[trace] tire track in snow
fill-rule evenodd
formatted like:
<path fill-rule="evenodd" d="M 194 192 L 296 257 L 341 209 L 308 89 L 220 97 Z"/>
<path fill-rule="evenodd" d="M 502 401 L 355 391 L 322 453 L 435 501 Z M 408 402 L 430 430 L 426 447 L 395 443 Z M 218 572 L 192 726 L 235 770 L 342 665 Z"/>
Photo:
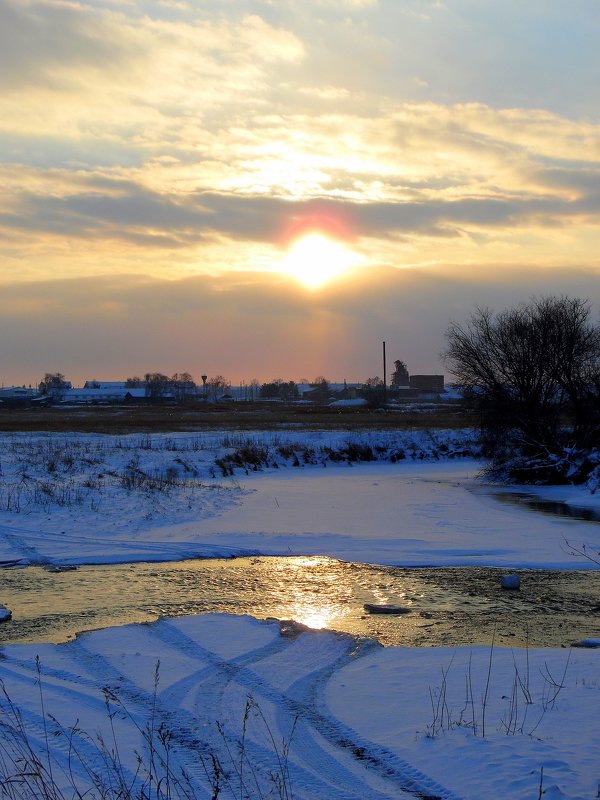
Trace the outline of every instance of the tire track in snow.
<path fill-rule="evenodd" d="M 22 731 L 26 738 L 17 737 L 17 741 L 28 742 L 36 753 L 41 756 L 41 763 L 47 766 L 47 741 L 51 739 L 51 747 L 54 777 L 60 785 L 59 773 L 66 776 L 70 787 L 72 779 L 80 781 L 80 786 L 86 786 L 91 770 L 98 776 L 106 775 L 106 757 L 101 753 L 99 741 L 90 732 L 78 728 L 78 719 L 66 724 L 47 712 L 45 717 L 41 714 L 41 697 L 38 710 L 18 705 L 18 720 L 11 709 L 11 701 L 0 696 L 0 709 L 3 717 L 0 721 L 0 729 Z M 85 683 L 98 692 L 97 698 L 77 690 L 77 683 L 64 687 L 64 682 L 74 680 L 81 684 L 81 679 L 61 671 L 43 670 L 41 676 L 44 705 L 49 707 L 67 700 L 71 706 L 76 699 L 76 707 L 80 712 L 83 707 L 106 718 L 106 706 L 99 693 L 97 682 L 88 681 Z M 11 659 L 11 663 L 19 669 L 15 670 L 2 664 L 2 686 L 22 684 L 27 690 L 31 690 L 32 680 L 38 681 L 37 668 L 30 663 Z M 129 787 L 141 786 L 141 781 L 125 764 L 121 764 L 121 776 Z M 53 673 L 63 684 L 49 683 L 45 680 Z M 9 732 L 9 741 L 16 740 Z M 9 699 L 11 693 L 7 688 Z"/>
<path fill-rule="evenodd" d="M 218 752 L 220 743 L 216 735 L 204 727 L 203 721 L 182 707 L 164 703 L 159 695 L 128 678 L 112 664 L 110 660 L 86 645 L 94 640 L 85 636 L 67 644 L 75 661 L 86 668 L 97 672 L 102 678 L 102 685 L 110 689 L 125 707 L 130 718 L 142 729 L 146 729 L 151 719 L 155 719 L 157 727 L 162 723 L 171 736 L 169 760 L 173 774 L 187 774 L 195 792 L 199 798 L 209 791 L 206 770 L 203 764 L 211 764 L 211 754 Z"/>
<path fill-rule="evenodd" d="M 204 701 L 194 714 L 180 705 L 175 707 L 169 695 L 169 688 L 155 697 L 153 693 L 128 678 L 105 657 L 88 646 L 93 644 L 93 636 L 84 636 L 67 645 L 75 662 L 102 675 L 103 681 L 126 705 L 129 712 L 141 727 L 150 719 L 154 709 L 158 723 L 163 723 L 172 735 L 170 760 L 173 767 L 193 777 L 195 792 L 206 791 L 206 771 L 199 756 L 210 766 L 212 754 L 217 754 L 227 771 L 232 771 L 233 763 L 223 752 L 226 740 L 234 755 L 241 735 L 243 707 L 236 719 L 222 726 L 223 734 L 219 733 L 215 723 L 219 716 L 213 712 L 222 705 L 214 702 L 211 690 L 220 698 L 224 684 L 229 682 L 229 669 L 224 683 L 223 670 L 215 670 L 216 654 L 199 646 L 195 647 L 195 656 L 199 658 L 201 649 L 208 666 L 198 672 L 205 679 L 198 684 Z M 271 776 L 279 771 L 269 741 L 262 744 L 247 740 L 245 746 L 248 761 L 254 771 L 263 777 L 263 792 L 272 784 Z M 367 796 L 341 793 L 327 784 L 321 785 L 318 776 L 310 775 L 309 792 L 297 797 L 316 798 L 326 797 L 330 800 L 350 800 L 355 797 L 367 800 L 381 800 Z M 264 647 L 252 652 L 272 652 L 282 647 L 278 638 Z M 157 627 L 163 631 L 172 625 L 166 621 L 160 621 L 148 627 L 148 632 L 155 635 Z M 171 645 L 171 636 L 161 637 L 161 644 Z M 245 652 L 239 657 L 243 661 L 254 656 Z M 168 654 L 162 646 L 164 664 L 168 664 Z M 231 669 L 235 672 L 236 668 L 233 664 Z"/>
<path fill-rule="evenodd" d="M 127 716 L 138 729 L 145 730 L 155 705 L 153 693 L 148 692 L 135 683 L 130 682 L 104 657 L 82 646 L 80 638 L 63 646 L 63 653 L 71 658 L 75 667 L 79 664 L 93 674 L 98 674 L 98 680 L 89 679 L 63 669 L 43 668 L 43 676 L 62 683 L 44 683 L 44 691 L 54 695 L 53 705 L 63 703 L 68 707 L 85 708 L 97 714 L 105 729 L 108 721 L 108 713 L 102 692 L 104 686 L 108 688 L 125 704 Z M 157 726 L 162 720 L 174 735 L 170 757 L 171 765 L 181 773 L 185 771 L 191 778 L 192 786 L 198 798 L 210 795 L 204 769 L 197 764 L 199 752 L 210 763 L 211 745 L 194 736 L 194 731 L 198 726 L 198 721 L 183 710 L 157 706 L 158 716 Z M 34 660 L 15 660 L 15 665 L 21 669 L 23 674 L 12 672 L 12 679 L 29 687 L 37 680 L 37 670 Z M 44 740 L 39 733 L 43 728 L 42 719 L 37 712 L 18 706 L 43 750 Z M 77 742 L 86 761 L 93 765 L 97 764 L 98 750 L 89 741 L 90 731 L 83 731 Z M 78 685 L 88 687 L 97 693 L 97 697 L 92 697 L 76 689 Z M 133 774 L 132 770 L 125 768 L 126 775 L 131 781 Z M 9 675 L 3 664 L 3 672 Z"/>
<path fill-rule="evenodd" d="M 258 665 L 260 660 L 254 657 L 254 651 L 237 660 L 225 661 L 171 625 L 167 636 L 165 627 L 156 628 L 157 635 L 171 646 L 176 646 L 187 655 L 210 659 L 223 680 L 241 683 L 260 705 L 262 699 L 286 711 L 285 718 L 298 719 L 309 724 L 325 740 L 336 748 L 346 750 L 365 766 L 370 772 L 374 771 L 381 777 L 396 784 L 396 791 L 401 790 L 408 796 L 425 800 L 460 800 L 459 797 L 386 748 L 366 740 L 350 727 L 333 717 L 327 717 L 317 709 L 316 696 L 312 688 L 314 684 L 324 684 L 333 673 L 358 655 L 364 655 L 380 645 L 368 639 L 360 643 L 361 651 L 357 652 L 356 641 L 353 637 L 329 632 L 325 635 L 343 642 L 345 646 L 334 660 L 301 678 L 284 692 L 273 687 L 250 668 Z M 316 756 L 307 742 L 303 750 L 313 762 Z M 366 794 L 358 793 L 346 797 L 367 798 Z M 294 750 L 300 745 L 295 734 L 294 739 Z"/>
<path fill-rule="evenodd" d="M 436 798 L 458 800 L 456 796 L 386 748 L 367 740 L 333 716 L 324 713 L 323 691 L 329 677 L 351 660 L 379 646 L 368 640 L 357 643 L 351 636 L 309 633 L 292 640 L 278 636 L 260 647 L 231 658 L 222 657 L 180 629 L 177 620 L 163 620 L 143 627 L 150 649 L 154 639 L 163 664 L 176 657 L 201 661 L 201 667 L 155 694 L 127 675 L 105 655 L 96 651 L 93 633 L 62 646 L 62 653 L 70 658 L 74 670 L 44 668 L 44 673 L 53 679 L 52 692 L 72 704 L 73 697 L 97 711 L 101 701 L 92 702 L 88 694 L 76 695 L 77 686 L 99 691 L 107 685 L 125 704 L 131 716 L 143 730 L 155 707 L 157 723 L 163 722 L 172 735 L 171 763 L 188 773 L 198 793 L 206 793 L 207 780 L 202 760 L 209 764 L 212 753 L 222 754 L 225 741 L 234 749 L 240 737 L 245 698 L 250 694 L 268 721 L 275 738 L 288 736 L 294 719 L 298 719 L 290 753 L 289 767 L 294 798 L 339 800 L 388 800 Z M 265 779 L 279 768 L 271 748 L 249 735 L 245 743 L 247 756 L 258 773 Z M 21 661 L 18 666 L 36 678 L 34 661 Z M 85 668 L 86 675 L 98 675 L 98 679 L 77 675 L 77 668 Z M 237 718 L 232 710 L 232 696 L 241 710 Z M 222 735 L 217 730 L 214 722 L 222 716 Z M 308 674 L 302 664 L 313 666 Z"/>
<path fill-rule="evenodd" d="M 366 768 L 375 771 L 383 778 L 397 781 L 401 789 L 409 795 L 422 800 L 461 800 L 458 796 L 385 747 L 363 737 L 355 730 L 333 716 L 326 716 L 316 709 L 326 708 L 324 690 L 328 680 L 336 671 L 347 664 L 351 658 L 341 657 L 321 670 L 304 676 L 289 688 L 289 695 L 318 715 L 320 730 L 327 739 L 339 748 L 347 749 L 359 761 L 364 763 Z M 369 647 L 357 653 L 353 653 L 351 657 L 367 655 L 373 648 Z"/>
<path fill-rule="evenodd" d="M 14 552 L 19 554 L 21 559 L 25 560 L 31 564 L 43 564 L 48 563 L 48 559 L 44 556 L 32 545 L 25 542 L 23 538 L 23 534 L 16 529 L 0 526 L 0 533 L 5 541 Z"/>
<path fill-rule="evenodd" d="M 13 551 L 17 552 L 32 565 L 81 563 L 86 564 L 105 563 L 101 555 L 106 549 L 107 544 L 114 549 L 114 557 L 122 563 L 131 561 L 132 554 L 136 556 L 135 561 L 142 561 L 145 555 L 150 561 L 165 562 L 206 557 L 214 558 L 236 556 L 249 557 L 259 555 L 257 548 L 244 548 L 219 544 L 204 544 L 200 542 L 188 541 L 175 542 L 167 541 L 148 542 L 143 540 L 115 538 L 109 533 L 99 532 L 92 536 L 68 535 L 36 529 L 27 529 L 0 525 L 0 534 Z M 64 555 L 52 557 L 44 555 L 37 548 L 37 543 L 47 550 L 57 550 L 50 545 L 58 545 L 58 553 L 67 545 L 70 550 L 77 547 L 98 548 L 98 554 L 82 552 L 83 562 L 81 557 L 74 558 Z"/>
<path fill-rule="evenodd" d="M 249 668 L 290 649 L 290 641 L 280 637 L 265 646 L 226 661 L 171 625 L 154 629 L 165 644 L 178 649 L 187 656 L 209 661 L 210 666 L 196 673 L 197 678 L 203 677 L 202 682 L 193 687 L 196 696 L 201 697 L 202 703 L 215 710 L 227 707 L 222 697 L 232 684 L 237 684 L 243 689 L 242 706 L 249 693 L 266 718 L 269 714 L 267 707 L 274 704 L 278 709 L 284 695 L 266 684 Z M 339 762 L 339 750 L 322 740 L 317 731 L 300 717 L 294 734 L 289 766 L 294 793 L 301 791 L 305 797 L 326 797 L 330 800 L 390 800 L 389 790 L 383 793 L 364 782 L 364 769 L 356 766 L 355 761 L 349 757 L 353 769 L 348 769 Z M 282 714 L 275 714 L 269 725 L 274 735 L 279 733 L 282 741 L 287 739 L 295 718 L 285 708 Z M 234 741 L 239 737 L 240 717 L 222 724 L 227 735 Z M 256 743 L 247 742 L 246 747 L 252 751 L 252 764 L 263 756 L 264 748 L 256 749 Z M 300 730 L 309 742 L 301 751 L 297 744 Z M 347 644 L 339 642 L 337 648 L 346 654 Z M 266 769 L 274 769 L 271 751 L 267 750 L 271 763 Z M 274 730 L 274 724 L 279 718 L 278 731 Z M 337 751 L 337 759 L 328 751 Z M 187 684 L 187 689 L 191 691 L 193 685 Z M 306 755 L 298 760 L 300 752 Z"/>
<path fill-rule="evenodd" d="M 186 678 L 161 692 L 155 700 L 151 693 L 125 678 L 111 663 L 96 653 L 78 648 L 76 655 L 78 662 L 89 667 L 94 665 L 115 684 L 111 687 L 122 698 L 142 709 L 142 718 L 148 718 L 155 703 L 160 718 L 174 735 L 175 742 L 189 751 L 187 757 L 180 760 L 180 764 L 187 772 L 194 771 L 189 756 L 196 757 L 200 744 L 197 739 L 190 740 L 190 731 L 202 730 L 203 757 L 208 761 L 211 753 L 223 754 L 225 739 L 235 754 L 241 733 L 242 719 L 247 692 L 244 685 L 239 714 L 227 720 L 218 720 L 224 710 L 223 693 L 229 685 L 236 683 L 235 676 L 240 670 L 244 671 L 246 662 L 254 663 L 270 655 L 285 650 L 289 643 L 278 636 L 266 645 L 229 660 L 224 660 L 186 635 L 173 629 L 172 621 L 163 620 L 149 627 L 152 634 L 160 638 L 161 644 L 202 661 L 207 664 L 195 673 L 196 680 L 189 682 Z M 295 792 L 294 797 L 317 798 L 326 797 L 331 800 L 389 800 L 390 794 L 374 794 L 361 788 L 356 776 L 352 776 L 351 785 L 359 790 L 341 789 L 310 769 L 298 764 L 294 769 L 294 788 L 304 787 L 302 794 Z M 245 748 L 248 761 L 254 771 L 265 776 L 265 783 L 269 784 L 273 773 L 278 774 L 279 767 L 267 737 L 263 736 L 263 743 L 246 739 Z M 195 712 L 191 713 L 180 706 L 173 712 L 175 696 L 179 696 L 179 704 L 193 693 L 201 698 L 201 703 L 195 703 Z M 76 641 L 81 645 L 91 641 L 87 636 Z M 216 720 L 220 721 L 223 737 L 216 729 Z M 168 654 L 163 662 L 168 665 Z"/>
<path fill-rule="evenodd" d="M 173 631 L 170 623 L 164 621 L 148 627 L 154 634 L 161 631 L 160 641 L 171 647 L 177 640 L 180 645 L 177 649 L 207 662 L 208 666 L 199 671 L 206 678 L 197 688 L 203 700 L 203 704 L 192 713 L 180 706 L 174 710 L 167 691 L 155 699 L 152 693 L 126 678 L 111 662 L 88 647 L 94 640 L 86 636 L 68 644 L 72 657 L 85 668 L 98 671 L 112 689 L 126 703 L 130 714 L 134 712 L 139 724 L 150 717 L 155 705 L 158 719 L 173 733 L 174 757 L 170 758 L 175 764 L 195 776 L 199 784 L 206 784 L 204 769 L 198 762 L 198 752 L 209 764 L 211 752 L 222 756 L 225 738 L 234 753 L 241 734 L 243 708 L 248 686 L 241 684 L 244 691 L 239 716 L 223 724 L 224 737 L 217 732 L 215 721 L 219 715 L 216 709 L 222 709 L 222 703 L 214 700 L 221 697 L 226 686 L 236 682 L 235 675 L 246 670 L 245 663 L 258 661 L 266 655 L 285 649 L 289 642 L 277 639 L 267 645 L 230 661 L 226 661 L 180 632 Z M 339 766 L 330 780 L 316 773 L 310 765 L 296 764 L 293 769 L 294 797 L 310 799 L 326 797 L 330 800 L 387 800 L 391 797 L 399 799 L 404 795 L 374 792 L 360 782 L 355 774 L 350 775 L 349 783 L 340 788 L 336 785 L 340 775 Z M 247 739 L 245 745 L 248 760 L 254 770 L 265 778 L 265 784 L 270 786 L 270 774 L 277 773 L 279 768 L 269 742 L 263 737 L 264 744 Z M 232 767 L 225 761 L 225 768 Z"/>

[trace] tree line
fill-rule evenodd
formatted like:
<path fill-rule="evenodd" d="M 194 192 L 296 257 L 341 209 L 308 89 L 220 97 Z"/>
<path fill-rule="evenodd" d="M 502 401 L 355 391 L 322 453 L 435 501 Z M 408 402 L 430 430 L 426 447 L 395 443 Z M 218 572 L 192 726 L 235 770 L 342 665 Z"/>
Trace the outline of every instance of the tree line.
<path fill-rule="evenodd" d="M 144 389 L 145 396 L 152 400 L 158 400 L 167 396 L 181 402 L 191 398 L 200 396 L 214 401 L 231 392 L 231 382 L 221 374 L 213 377 L 202 376 L 203 381 L 202 385 L 197 384 L 189 372 L 176 373 L 171 376 L 158 372 L 148 372 L 141 376 L 130 376 L 124 382 L 124 388 L 129 389 Z M 275 378 L 262 384 L 255 378 L 242 388 L 246 389 L 246 399 L 273 399 L 287 401 L 299 399 L 300 393 L 296 382 Z M 39 392 L 60 398 L 71 385 L 62 372 L 45 373 L 38 385 Z M 315 399 L 325 400 L 329 397 L 330 382 L 322 376 L 318 376 L 310 385 Z M 101 388 L 101 382 L 92 380 L 88 382 L 90 388 Z"/>

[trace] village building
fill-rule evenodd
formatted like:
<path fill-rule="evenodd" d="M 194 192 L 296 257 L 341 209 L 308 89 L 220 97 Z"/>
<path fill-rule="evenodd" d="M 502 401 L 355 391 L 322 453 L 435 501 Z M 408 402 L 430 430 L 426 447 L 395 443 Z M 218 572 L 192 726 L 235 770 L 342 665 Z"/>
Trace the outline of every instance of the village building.
<path fill-rule="evenodd" d="M 409 384 L 410 388 L 428 392 L 443 392 L 445 388 L 444 385 L 444 375 L 437 375 L 421 374 L 419 375 L 410 375 L 410 380 Z"/>
<path fill-rule="evenodd" d="M 103 404 L 123 402 L 129 402 L 135 400 L 142 400 L 146 398 L 146 390 L 143 388 L 127 388 L 123 385 L 117 385 L 113 384 L 113 386 L 96 387 L 87 387 L 63 390 L 60 399 L 60 403 L 77 404 Z"/>

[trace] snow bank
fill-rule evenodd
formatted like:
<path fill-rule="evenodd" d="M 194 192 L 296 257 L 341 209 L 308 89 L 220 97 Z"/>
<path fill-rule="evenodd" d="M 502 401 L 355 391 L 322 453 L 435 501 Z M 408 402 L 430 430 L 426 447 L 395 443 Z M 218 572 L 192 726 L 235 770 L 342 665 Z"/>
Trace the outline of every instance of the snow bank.
<path fill-rule="evenodd" d="M 395 800 L 417 796 L 469 800 L 502 797 L 511 800 L 530 800 L 537 795 L 543 766 L 545 795 L 570 800 L 588 800 L 596 794 L 600 759 L 600 691 L 597 650 L 513 651 L 487 648 L 429 649 L 381 648 L 372 642 L 324 631 L 281 636 L 277 624 L 240 617 L 206 615 L 94 632 L 62 646 L 32 645 L 3 647 L 2 679 L 31 736 L 42 748 L 44 741 L 35 657 L 40 655 L 45 711 L 67 727 L 79 720 L 73 743 L 86 755 L 93 752 L 84 732 L 102 731 L 107 742 L 111 737 L 101 687 L 125 705 L 128 714 L 115 717 L 120 754 L 127 777 L 135 770 L 134 749 L 145 750 L 135 726 L 143 730 L 155 708 L 154 726 L 172 732 L 170 762 L 172 770 L 186 769 L 199 796 L 207 796 L 205 776 L 198 760 L 216 754 L 235 779 L 235 769 L 226 747 L 237 756 L 247 698 L 251 697 L 244 751 L 264 793 L 271 787 L 270 776 L 280 770 L 272 743 L 290 742 L 288 772 L 294 800 Z M 60 747 L 61 737 L 51 736 L 57 776 L 66 768 L 68 747 Z M 156 660 L 160 660 L 159 682 L 155 690 Z"/>

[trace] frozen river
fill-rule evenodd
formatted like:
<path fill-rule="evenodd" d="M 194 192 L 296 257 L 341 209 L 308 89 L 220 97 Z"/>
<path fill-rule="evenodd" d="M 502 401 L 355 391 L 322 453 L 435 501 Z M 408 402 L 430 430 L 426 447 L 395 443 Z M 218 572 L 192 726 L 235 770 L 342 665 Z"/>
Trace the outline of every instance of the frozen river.
<path fill-rule="evenodd" d="M 36 565 L 25 568 L 0 570 L 0 602 L 12 609 L 14 620 L 0 626 L 0 642 L 64 642 L 80 631 L 198 613 L 229 613 L 296 621 L 309 627 L 334 629 L 374 638 L 387 645 L 438 646 L 490 643 L 496 627 L 496 641 L 502 645 L 555 647 L 598 636 L 600 570 L 586 570 L 590 561 L 570 555 L 568 542 L 600 550 L 598 523 L 540 513 L 516 502 L 532 498 L 507 496 L 476 480 L 477 462 L 458 462 L 346 465 L 252 473 L 237 481 L 202 485 L 192 497 L 184 486 L 167 493 L 129 493 L 107 483 L 99 510 L 81 506 L 7 514 L 0 528 L 0 557 Z M 584 500 L 597 510 L 597 498 L 574 487 L 560 487 L 551 491 L 536 490 L 536 500 L 576 504 Z M 410 613 L 392 617 L 365 614 L 364 604 L 391 604 L 405 607 Z M 114 472 L 131 452 L 103 443 L 102 457 Z M 516 571 L 522 576 L 519 593 L 500 590 L 500 575 Z M 153 459 L 174 454 L 160 449 L 148 451 Z M 52 567 L 79 566 L 71 571 L 50 571 Z"/>
<path fill-rule="evenodd" d="M 197 763 L 198 745 L 221 755 L 222 740 L 214 723 L 224 723 L 234 751 L 249 693 L 266 715 L 277 742 L 285 739 L 296 724 L 291 753 L 294 793 L 298 798 L 502 797 L 521 800 L 539 795 L 540 765 L 544 765 L 544 795 L 573 800 L 595 796 L 598 776 L 598 651 L 568 645 L 598 638 L 600 574 L 585 557 L 574 557 L 568 545 L 600 551 L 598 523 L 548 514 L 497 496 L 477 478 L 478 463 L 457 462 L 345 465 L 273 470 L 210 483 L 174 485 L 168 492 L 130 491 L 119 481 L 133 452 L 117 442 L 91 439 L 70 444 L 82 464 L 65 479 L 85 488 L 88 455 L 99 445 L 97 471 L 113 476 L 74 505 L 35 506 L 4 514 L 0 528 L 0 560 L 22 566 L 0 569 L 0 601 L 11 609 L 15 619 L 0 626 L 1 675 L 28 728 L 40 733 L 37 661 L 42 665 L 46 710 L 69 725 L 76 719 L 85 731 L 107 731 L 102 691 L 107 687 L 122 697 L 134 721 L 126 738 L 145 727 L 150 709 L 173 735 L 173 763 L 187 769 Z M 214 455 L 157 441 L 156 448 L 140 451 L 146 469 L 165 469 L 180 456 L 200 474 Z M 534 491 L 538 500 L 599 507 L 600 498 L 573 486 Z M 248 740 L 267 782 L 277 765 L 260 729 L 251 729 Z M 320 631 L 297 636 L 299 625 L 263 623 L 252 616 L 350 632 L 352 637 Z M 365 614 L 364 603 L 400 605 L 409 612 L 398 616 Z M 23 464 L 45 482 L 44 463 L 30 463 L 34 440 L 22 443 Z M 428 737 L 437 708 L 449 715 L 444 736 Z M 502 591 L 499 577 L 514 571 L 521 576 L 521 591 Z M 486 725 L 486 739 L 471 734 L 464 714 L 470 690 L 470 725 Z M 158 661 L 162 672 L 158 695 L 152 689 Z M 99 630 L 76 638 L 77 631 Z"/>
<path fill-rule="evenodd" d="M 41 567 L 1 570 L 3 593 L 13 613 L 13 620 L 0 626 L 0 643 L 67 641 L 80 631 L 196 613 L 221 612 L 296 621 L 313 628 L 331 628 L 377 639 L 386 645 L 437 646 L 489 643 L 496 627 L 496 642 L 503 645 L 559 646 L 597 635 L 600 612 L 600 571 L 521 570 L 522 589 L 514 593 L 500 589 L 500 576 L 507 571 L 478 567 L 416 568 L 408 569 L 347 563 L 324 557 L 255 557 L 231 559 L 203 559 L 175 562 L 83 566 L 74 571 L 51 572 Z M 364 604 L 396 604 L 411 611 L 398 617 L 364 613 Z"/>

